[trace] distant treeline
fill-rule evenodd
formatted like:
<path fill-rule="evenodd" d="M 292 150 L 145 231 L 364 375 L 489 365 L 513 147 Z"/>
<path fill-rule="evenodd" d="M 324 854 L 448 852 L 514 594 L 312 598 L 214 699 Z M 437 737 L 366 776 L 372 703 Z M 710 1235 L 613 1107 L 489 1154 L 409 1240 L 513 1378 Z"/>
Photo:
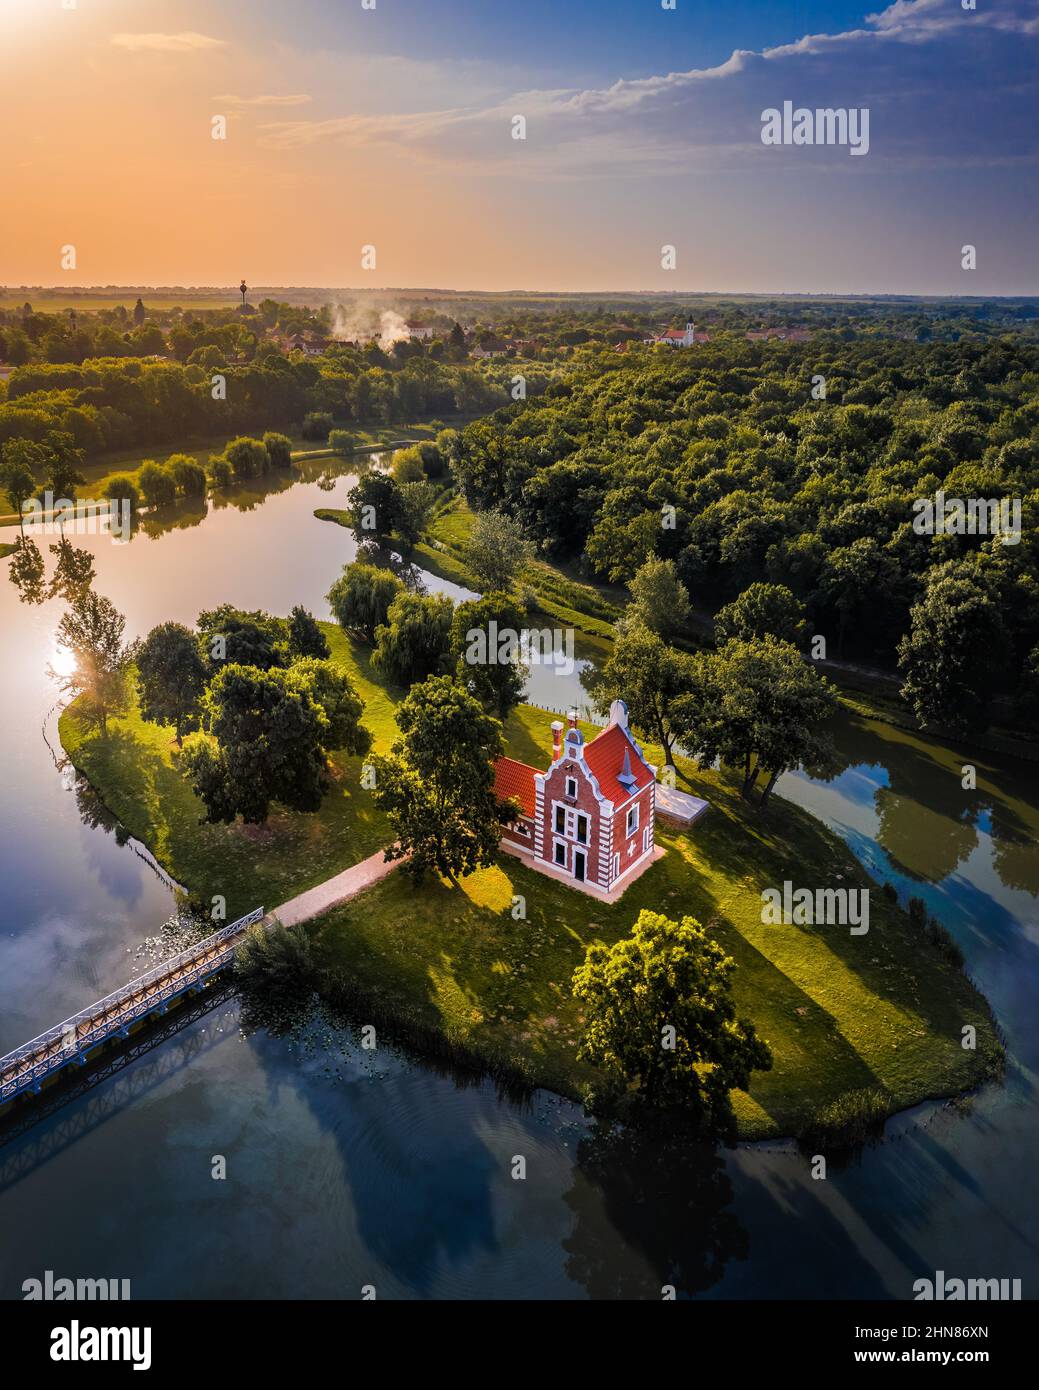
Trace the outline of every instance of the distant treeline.
<path fill-rule="evenodd" d="M 229 365 L 214 347 L 212 362 L 189 364 L 139 358 L 90 360 L 80 365 L 32 364 L 15 369 L 7 382 L 6 399 L 0 399 L 0 446 L 17 437 L 39 442 L 52 430 L 68 431 L 89 459 L 108 450 L 177 443 L 187 438 L 299 425 L 310 412 L 328 413 L 339 423 L 398 423 L 459 413 L 474 414 L 500 407 L 510 396 L 491 372 L 464 364 L 438 364 L 424 357 L 407 360 L 398 370 L 323 359 L 287 358 L 276 352 L 247 365 Z"/>

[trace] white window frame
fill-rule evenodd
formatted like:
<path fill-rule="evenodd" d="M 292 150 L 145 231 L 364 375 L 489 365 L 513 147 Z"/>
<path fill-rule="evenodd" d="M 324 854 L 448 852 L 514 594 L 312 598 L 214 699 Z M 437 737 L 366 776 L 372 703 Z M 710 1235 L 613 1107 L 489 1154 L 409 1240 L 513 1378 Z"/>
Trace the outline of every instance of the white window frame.
<path fill-rule="evenodd" d="M 553 838 L 553 851 L 552 862 L 554 866 L 565 870 L 569 868 L 567 860 L 567 845 L 566 841 L 556 837 Z M 563 856 L 561 862 L 557 857 L 557 853 L 561 848 L 563 852 Z"/>
<path fill-rule="evenodd" d="M 565 780 L 565 795 L 573 799 L 577 799 L 578 791 L 577 777 L 572 776 L 567 776 Z M 573 789 L 571 792 L 571 786 Z"/>
<path fill-rule="evenodd" d="M 637 832 L 640 818 L 639 814 L 640 808 L 637 801 L 632 806 L 628 808 L 626 819 L 626 838 L 629 838 Z"/>
<path fill-rule="evenodd" d="M 552 805 L 552 835 L 589 848 L 592 826 L 592 818 L 589 813 L 569 806 L 562 802 L 554 801 Z M 582 842 L 578 837 L 578 825 L 582 818 L 586 824 L 586 837 Z M 563 828 L 559 829 L 557 821 L 562 813 Z"/>

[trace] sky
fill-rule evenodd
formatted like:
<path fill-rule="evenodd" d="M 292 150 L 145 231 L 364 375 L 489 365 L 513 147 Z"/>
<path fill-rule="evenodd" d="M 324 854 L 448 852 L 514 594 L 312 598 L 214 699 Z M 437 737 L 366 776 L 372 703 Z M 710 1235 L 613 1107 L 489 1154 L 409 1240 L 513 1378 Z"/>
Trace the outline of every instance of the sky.
<path fill-rule="evenodd" d="M 833 0 L 640 0 L 0 0 L 0 115 L 5 133 L 0 279 L 2 285 L 256 285 L 581 291 L 636 290 L 780 293 L 1039 294 L 1039 0 L 898 0 L 885 8 Z M 828 144 L 815 110 L 844 111 L 868 140 Z M 807 111 L 793 139 L 764 144 L 765 111 Z M 974 246 L 974 269 L 964 269 L 964 246 Z"/>

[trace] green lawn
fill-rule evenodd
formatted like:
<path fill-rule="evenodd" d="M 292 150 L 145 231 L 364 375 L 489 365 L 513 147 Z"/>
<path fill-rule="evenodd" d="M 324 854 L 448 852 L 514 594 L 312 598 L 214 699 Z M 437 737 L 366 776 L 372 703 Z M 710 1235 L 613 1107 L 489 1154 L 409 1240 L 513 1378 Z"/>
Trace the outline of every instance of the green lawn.
<path fill-rule="evenodd" d="M 14 553 L 16 548 L 15 545 L 0 542 L 0 559 L 3 559 Z"/>
<path fill-rule="evenodd" d="M 536 559 L 523 573 L 522 582 L 536 594 L 540 611 L 565 626 L 578 628 L 590 637 L 612 639 L 614 624 L 628 598 L 626 592 L 618 587 L 592 584 L 566 572 L 563 568 Z M 435 574 L 471 589 L 479 589 L 465 563 L 465 549 L 474 516 L 463 499 L 456 495 L 433 519 L 426 532 L 426 540 L 415 547 L 414 555 L 417 562 Z"/>
<path fill-rule="evenodd" d="M 60 718 L 60 740 L 77 768 L 85 773 L 122 824 L 149 847 L 175 880 L 207 899 L 218 893 L 226 898 L 229 917 L 240 915 L 259 905 L 270 909 L 365 857 L 387 843 L 387 825 L 360 784 L 361 758 L 335 757 L 333 766 L 334 784 L 319 813 L 311 816 L 277 810 L 263 827 L 200 824 L 203 807 L 172 763 L 176 747 L 169 730 L 142 720 L 136 707 L 127 718 L 111 721 L 108 740 L 84 733 L 70 710 Z M 343 635 L 330 624 L 327 629 L 337 659 L 349 669 L 366 707 L 365 723 L 373 734 L 377 751 L 389 747 L 394 731 L 392 704 L 386 693 L 367 678 L 367 656 L 354 657 Z"/>
<path fill-rule="evenodd" d="M 869 1088 L 883 1088 L 893 1109 L 967 1089 L 980 1082 L 999 1050 L 987 1006 L 962 973 L 946 964 L 878 890 L 870 894 L 870 933 L 855 938 L 845 929 L 761 925 L 761 889 L 791 879 L 799 885 L 870 885 L 846 846 L 806 813 L 778 799 L 761 816 L 743 802 L 725 777 L 683 766 L 684 784 L 712 802 L 709 813 L 689 832 L 657 828 L 666 855 L 609 907 L 527 868 L 509 855 L 454 887 L 429 880 L 417 890 L 398 873 L 313 925 L 322 961 L 379 1010 L 487 1060 L 505 1060 L 537 1083 L 576 1096 L 593 1073 L 574 1058 L 581 1020 L 569 994 L 569 981 L 587 943 L 625 936 L 642 906 L 706 923 L 736 961 L 737 1004 L 774 1048 L 774 1070 L 754 1077 L 749 1094 L 733 1097 L 744 1138 L 795 1133 L 838 1096 Z M 108 740 L 82 736 L 72 713 L 61 719 L 61 742 L 115 814 L 192 893 L 225 895 L 231 914 L 278 904 L 366 856 L 386 842 L 387 827 L 360 786 L 360 759 L 335 759 L 335 786 L 316 816 L 277 813 L 265 828 L 200 825 L 201 806 L 171 763 L 173 740 L 135 714 L 115 722 Z M 396 694 L 373 678 L 365 648 L 354 649 L 332 625 L 325 625 L 336 659 L 349 671 L 363 700 L 378 752 L 394 737 Z M 540 766 L 548 762 L 550 714 L 522 705 L 509 720 L 507 735 L 511 755 Z M 978 1052 L 962 1050 L 959 1030 L 968 1022 L 978 1026 Z M 525 898 L 526 920 L 512 919 L 515 895 Z"/>

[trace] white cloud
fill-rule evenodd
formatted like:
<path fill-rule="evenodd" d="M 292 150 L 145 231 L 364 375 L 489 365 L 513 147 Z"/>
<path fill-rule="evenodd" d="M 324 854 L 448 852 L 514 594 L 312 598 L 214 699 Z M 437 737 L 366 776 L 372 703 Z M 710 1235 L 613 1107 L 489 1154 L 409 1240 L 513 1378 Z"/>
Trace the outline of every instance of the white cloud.
<path fill-rule="evenodd" d="M 204 51 L 225 47 L 225 41 L 192 31 L 186 31 L 174 34 L 156 33 L 117 33 L 111 36 L 111 44 L 129 51 L 147 51 L 181 53 Z"/>
<path fill-rule="evenodd" d="M 346 115 L 320 120 L 276 120 L 261 126 L 260 141 L 267 147 L 291 150 L 326 142 L 394 151 L 425 162 L 513 177 L 593 177 L 665 167 L 681 170 L 730 168 L 762 160 L 825 161 L 827 168 L 847 172 L 952 159 L 963 164 L 1037 160 L 1035 130 L 1020 115 L 1039 95 L 1033 39 L 1039 35 L 1033 0 L 1004 0 L 998 11 L 965 11 L 949 0 L 900 0 L 865 22 L 871 27 L 831 34 L 815 34 L 763 51 L 738 50 L 717 66 L 616 82 L 602 89 L 521 91 L 488 105 L 380 115 Z M 807 106 L 871 108 L 871 159 L 848 161 L 847 151 L 761 146 L 760 112 L 788 100 Z M 516 113 L 527 117 L 527 140 L 511 140 L 511 120 Z"/>

